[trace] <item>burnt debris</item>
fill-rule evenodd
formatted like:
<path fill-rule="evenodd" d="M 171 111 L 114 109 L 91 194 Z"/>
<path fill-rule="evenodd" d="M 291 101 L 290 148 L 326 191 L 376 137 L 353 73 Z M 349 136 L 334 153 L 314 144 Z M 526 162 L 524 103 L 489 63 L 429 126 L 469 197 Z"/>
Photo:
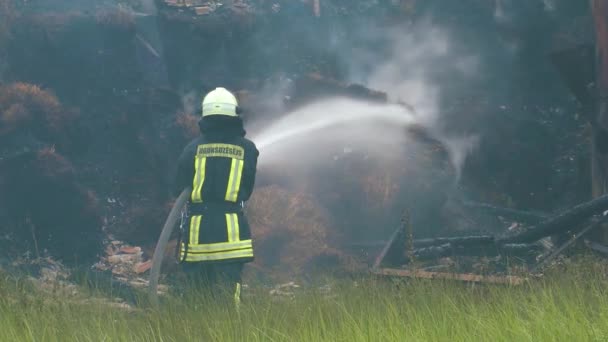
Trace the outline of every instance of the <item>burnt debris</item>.
<path fill-rule="evenodd" d="M 548 265 L 567 249 L 589 233 L 600 228 L 607 221 L 606 214 L 608 210 L 608 195 L 578 205 L 526 229 L 526 230 L 505 236 L 464 236 L 413 240 L 414 252 L 407 252 L 408 240 L 405 226 L 400 226 L 395 232 L 378 257 L 373 267 L 373 272 L 382 275 L 418 276 L 417 270 L 424 272 L 425 268 L 433 269 L 437 267 L 431 261 L 450 259 L 451 264 L 444 267 L 456 273 L 463 273 L 462 269 L 470 269 L 472 263 L 480 263 L 480 258 L 493 259 L 494 265 L 486 267 L 486 272 L 508 275 L 512 272 L 505 263 L 520 264 L 526 271 L 538 272 Z M 555 238 L 557 245 L 542 243 L 546 238 Z M 404 272 L 392 269 L 403 267 L 415 272 Z M 452 279 L 467 280 L 469 276 L 453 277 Z M 482 279 L 473 277 L 471 281 L 486 281 Z M 458 260 L 464 265 L 458 265 L 452 260 Z M 482 208 L 493 206 L 476 205 Z M 599 246 L 595 250 L 602 251 Z"/>

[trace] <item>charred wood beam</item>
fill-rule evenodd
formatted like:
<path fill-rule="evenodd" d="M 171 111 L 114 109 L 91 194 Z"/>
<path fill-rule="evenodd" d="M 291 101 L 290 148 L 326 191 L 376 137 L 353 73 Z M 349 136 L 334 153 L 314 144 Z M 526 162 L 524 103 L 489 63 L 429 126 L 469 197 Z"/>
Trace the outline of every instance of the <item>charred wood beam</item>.
<path fill-rule="evenodd" d="M 464 205 L 471 208 L 480 209 L 485 211 L 494 215 L 501 216 L 512 219 L 519 222 L 531 224 L 537 224 L 547 219 L 549 215 L 542 213 L 528 211 L 524 211 L 490 205 L 490 204 L 474 202 L 469 201 L 464 203 Z"/>
<path fill-rule="evenodd" d="M 423 248 L 417 249 L 414 252 L 415 258 L 418 260 L 428 260 L 441 258 L 449 256 L 452 254 L 453 246 L 448 243 L 442 245 L 436 246 L 431 246 Z"/>
<path fill-rule="evenodd" d="M 596 219 L 585 227 L 575 234 L 567 241 L 538 263 L 532 270 L 533 273 L 541 269 L 549 263 L 554 260 L 568 248 L 571 246 L 582 237 L 593 230 L 599 227 L 608 221 L 608 217 L 604 216 L 600 219 Z"/>
<path fill-rule="evenodd" d="M 585 239 L 584 241 L 586 246 L 592 250 L 599 253 L 605 255 L 603 256 L 608 256 L 608 247 L 598 243 Z"/>
<path fill-rule="evenodd" d="M 498 243 L 494 236 L 486 235 L 470 236 L 440 238 L 422 239 L 414 240 L 414 249 L 413 253 L 414 259 L 427 260 L 450 256 L 495 256 L 499 255 L 518 256 L 524 257 L 541 251 L 542 247 L 535 244 Z M 383 265 L 396 265 L 405 264 L 410 261 L 405 252 L 406 240 L 406 235 L 404 229 L 397 229 L 388 243 L 379 241 L 367 243 L 352 244 L 349 246 L 373 246 L 378 247 L 382 242 L 386 245 L 374 263 L 374 268 L 378 268 Z"/>
<path fill-rule="evenodd" d="M 414 254 L 416 258 L 424 259 L 461 254 L 469 255 L 516 254 L 528 255 L 525 246 L 529 246 L 528 252 L 533 253 L 537 247 L 531 244 L 546 237 L 563 233 L 574 228 L 591 217 L 602 213 L 608 209 L 608 194 L 578 205 L 558 215 L 545 220 L 528 230 L 514 236 L 496 239 L 492 236 L 478 236 L 442 238 L 415 240 L 413 245 L 417 248 Z M 378 268 L 383 264 L 403 264 L 408 262 L 405 252 L 406 235 L 404 227 L 400 227 L 395 232 L 374 263 L 374 268 Z"/>
<path fill-rule="evenodd" d="M 433 246 L 417 249 L 414 254 L 417 260 L 429 260 L 452 256 L 487 256 L 489 257 L 501 255 L 507 256 L 528 257 L 532 256 L 542 251 L 542 246 L 535 244 L 516 244 L 494 245 L 462 246 L 454 245 L 450 243 L 447 243 L 439 246 Z"/>
<path fill-rule="evenodd" d="M 421 248 L 433 246 L 444 245 L 449 244 L 453 246 L 466 247 L 473 246 L 494 245 L 496 239 L 492 236 L 486 235 L 480 236 L 474 236 L 454 237 L 440 238 L 422 239 L 414 240 L 414 246 L 417 248 Z"/>
<path fill-rule="evenodd" d="M 494 236 L 484 235 L 480 236 L 447 237 L 432 238 L 424 239 L 417 239 L 413 241 L 414 248 L 421 248 L 446 244 L 451 243 L 455 245 L 461 245 L 465 246 L 469 245 L 490 244 L 494 244 L 495 240 Z M 375 241 L 356 242 L 347 244 L 347 247 L 356 248 L 376 248 L 386 246 L 389 241 L 383 240 Z"/>
<path fill-rule="evenodd" d="M 497 246 L 499 253 L 500 254 L 508 256 L 530 256 L 535 255 L 543 251 L 545 249 L 542 245 L 535 243 L 531 244 L 506 244 Z"/>
<path fill-rule="evenodd" d="M 578 205 L 556 216 L 546 220 L 526 231 L 517 235 L 500 239 L 497 241 L 502 244 L 517 243 L 530 243 L 538 240 L 542 238 L 563 233 L 571 229 L 585 221 L 591 217 L 602 213 L 608 209 L 608 195 L 604 195 L 587 202 Z"/>

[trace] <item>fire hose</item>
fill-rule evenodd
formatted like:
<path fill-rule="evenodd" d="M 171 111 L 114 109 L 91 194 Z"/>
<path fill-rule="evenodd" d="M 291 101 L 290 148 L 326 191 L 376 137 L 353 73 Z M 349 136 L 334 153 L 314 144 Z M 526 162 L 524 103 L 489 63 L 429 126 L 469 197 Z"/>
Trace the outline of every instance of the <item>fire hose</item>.
<path fill-rule="evenodd" d="M 180 214 L 182 209 L 186 203 L 189 195 L 191 192 L 191 187 L 186 187 L 177 198 L 169 214 L 162 230 L 154 252 L 150 274 L 148 290 L 150 299 L 153 305 L 158 306 L 159 302 L 157 289 L 163 260 L 165 254 L 165 250 L 171 235 L 181 216 Z"/>

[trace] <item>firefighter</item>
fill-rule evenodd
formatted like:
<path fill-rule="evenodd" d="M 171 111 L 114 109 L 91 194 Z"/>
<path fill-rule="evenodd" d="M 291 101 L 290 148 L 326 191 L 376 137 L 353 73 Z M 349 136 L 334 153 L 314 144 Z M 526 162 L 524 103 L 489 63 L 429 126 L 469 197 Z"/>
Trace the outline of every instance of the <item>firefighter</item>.
<path fill-rule="evenodd" d="M 199 123 L 201 135 L 185 147 L 178 161 L 175 190 L 177 194 L 187 187 L 192 188 L 187 207 L 187 215 L 179 248 L 179 256 L 184 270 L 190 281 L 194 281 L 196 286 L 204 286 L 215 299 L 219 296 L 224 299 L 227 293 L 234 298 L 237 304 L 240 303 L 241 282 L 241 273 L 245 263 L 253 261 L 254 254 L 249 225 L 243 212 L 244 202 L 249 199 L 253 191 L 256 174 L 257 160 L 259 153 L 255 144 L 246 138 L 238 102 L 235 96 L 224 88 L 219 87 L 205 95 L 202 104 L 202 117 Z"/>

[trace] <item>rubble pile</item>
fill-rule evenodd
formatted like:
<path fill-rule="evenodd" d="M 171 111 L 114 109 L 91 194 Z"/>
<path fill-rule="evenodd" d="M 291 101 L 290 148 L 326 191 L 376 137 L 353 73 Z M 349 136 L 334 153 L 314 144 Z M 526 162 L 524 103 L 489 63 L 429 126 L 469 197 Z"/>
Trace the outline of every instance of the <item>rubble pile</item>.
<path fill-rule="evenodd" d="M 37 277 L 29 276 L 29 280 L 40 290 L 67 298 L 73 298 L 79 295 L 78 287 L 69 280 L 71 271 L 59 262 L 49 257 L 44 258 L 37 258 L 30 261 L 23 259 L 16 262 L 19 263 L 26 263 L 30 267 L 37 267 L 39 276 Z M 17 266 L 14 262 L 12 266 Z"/>
<path fill-rule="evenodd" d="M 197 16 L 210 14 L 223 6 L 221 2 L 212 1 L 192 0 L 165 0 L 164 3 L 170 8 L 176 8 L 183 11 L 188 11 L 190 14 L 199 15 Z M 239 2 L 228 6 L 233 6 L 237 8 L 246 8 L 248 5 L 242 2 Z"/>
<path fill-rule="evenodd" d="M 278 0 L 271 1 L 257 0 L 163 0 L 162 3 L 168 10 L 175 10 L 193 15 L 200 16 L 208 15 L 225 8 L 239 14 L 251 13 L 255 10 L 261 10 L 267 13 L 276 13 L 280 12 L 282 8 L 297 5 L 307 6 L 310 10 L 310 13 L 316 16 L 320 16 L 320 0 L 302 0 L 298 2 L 294 1 Z"/>
<path fill-rule="evenodd" d="M 141 247 L 128 244 L 118 240 L 110 240 L 106 247 L 105 254 L 94 266 L 94 269 L 100 271 L 110 271 L 114 279 L 131 287 L 140 289 L 147 288 L 148 284 L 148 277 L 149 271 L 152 265 L 152 258 L 145 253 Z M 159 293 L 166 293 L 169 288 L 165 285 L 159 285 Z"/>
<path fill-rule="evenodd" d="M 297 284 L 294 282 L 287 282 L 289 283 L 275 285 L 273 289 L 269 291 L 269 295 L 277 297 L 287 298 L 290 299 L 294 299 L 296 295 L 296 292 L 301 286 Z"/>
<path fill-rule="evenodd" d="M 12 267 L 18 267 L 17 263 L 21 263 L 21 268 L 25 266 L 30 269 L 37 269 L 36 276 L 32 275 L 28 276 L 28 279 L 36 291 L 42 291 L 45 295 L 45 301 L 53 302 L 57 300 L 66 303 L 77 305 L 89 305 L 106 306 L 134 313 L 137 309 L 123 299 L 115 296 L 110 298 L 98 296 L 92 296 L 76 284 L 71 279 L 71 270 L 60 262 L 50 257 L 43 258 L 27 259 L 20 259 L 14 262 Z"/>
<path fill-rule="evenodd" d="M 274 299 L 278 301 L 289 300 L 293 300 L 297 297 L 309 293 L 313 292 L 325 300 L 329 300 L 334 298 L 337 296 L 335 287 L 330 284 L 312 286 L 310 285 L 302 286 L 293 281 L 274 285 L 267 293 Z M 354 281 L 354 286 L 357 287 L 358 283 Z"/>

